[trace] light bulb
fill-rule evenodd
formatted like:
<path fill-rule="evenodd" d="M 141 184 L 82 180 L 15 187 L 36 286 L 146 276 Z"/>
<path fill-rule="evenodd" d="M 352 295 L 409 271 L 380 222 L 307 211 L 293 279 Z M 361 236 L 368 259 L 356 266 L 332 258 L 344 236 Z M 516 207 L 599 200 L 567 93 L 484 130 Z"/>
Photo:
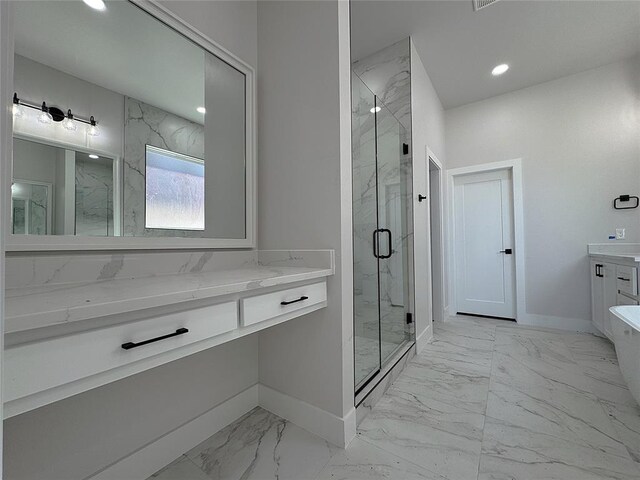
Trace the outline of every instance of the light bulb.
<path fill-rule="evenodd" d="M 41 108 L 42 112 L 41 113 L 38 117 L 39 122 L 43 123 L 44 124 L 51 124 L 53 120 L 52 116 L 49 112 L 45 102 L 43 102 Z"/>
<path fill-rule="evenodd" d="M 43 123 L 44 124 L 51 124 L 53 119 L 52 115 L 50 113 L 43 111 L 38 117 L 39 122 Z"/>
<path fill-rule="evenodd" d="M 90 125 L 87 130 L 87 135 L 92 136 L 94 137 L 99 136 L 100 133 L 96 124 L 96 122 L 93 116 L 91 116 L 90 119 Z"/>
<path fill-rule="evenodd" d="M 70 109 L 69 108 L 67 115 L 67 116 L 62 123 L 62 125 L 66 130 L 71 131 L 75 131 L 77 130 L 77 126 L 72 113 Z"/>

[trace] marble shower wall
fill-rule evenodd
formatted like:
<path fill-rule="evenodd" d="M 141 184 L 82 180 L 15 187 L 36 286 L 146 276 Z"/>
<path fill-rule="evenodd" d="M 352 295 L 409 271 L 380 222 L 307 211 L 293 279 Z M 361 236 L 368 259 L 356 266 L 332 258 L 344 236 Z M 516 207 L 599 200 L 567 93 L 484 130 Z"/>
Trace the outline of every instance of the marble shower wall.
<path fill-rule="evenodd" d="M 124 158 L 124 236 L 135 236 L 202 237 L 207 235 L 204 231 L 168 230 L 152 229 L 145 229 L 145 146 L 150 145 L 185 155 L 203 159 L 205 147 L 204 126 L 129 97 L 125 97 Z"/>
<path fill-rule="evenodd" d="M 76 235 L 91 236 L 113 236 L 114 232 L 113 191 L 113 168 L 111 158 L 106 161 L 93 161 L 81 159 L 77 154 L 75 164 L 75 172 L 76 182 L 75 189 Z"/>

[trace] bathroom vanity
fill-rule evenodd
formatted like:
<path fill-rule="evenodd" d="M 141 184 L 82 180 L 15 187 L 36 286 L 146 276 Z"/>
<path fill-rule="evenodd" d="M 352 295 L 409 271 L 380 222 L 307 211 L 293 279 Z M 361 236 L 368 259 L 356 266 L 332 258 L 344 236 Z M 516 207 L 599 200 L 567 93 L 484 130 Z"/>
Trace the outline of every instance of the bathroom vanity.
<path fill-rule="evenodd" d="M 592 320 L 594 327 L 613 342 L 613 333 L 609 308 L 614 306 L 627 305 L 638 305 L 640 301 L 638 286 L 638 273 L 640 265 L 640 253 L 640 246 L 632 244 L 621 244 L 617 245 L 589 245 L 592 310 Z"/>
<path fill-rule="evenodd" d="M 256 251 L 236 256 L 239 264 L 234 268 L 228 265 L 199 272 L 136 278 L 123 278 L 81 283 L 57 283 L 11 289 L 6 292 L 6 327 L 4 415 L 10 417 L 99 386 L 261 330 L 325 307 L 327 299 L 326 278 L 334 273 L 333 251 Z"/>

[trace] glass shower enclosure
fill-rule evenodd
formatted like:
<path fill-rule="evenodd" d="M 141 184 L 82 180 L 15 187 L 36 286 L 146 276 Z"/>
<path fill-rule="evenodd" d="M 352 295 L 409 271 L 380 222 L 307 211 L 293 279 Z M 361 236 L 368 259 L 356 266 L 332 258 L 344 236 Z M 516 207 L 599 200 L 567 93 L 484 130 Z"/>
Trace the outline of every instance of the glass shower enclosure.
<path fill-rule="evenodd" d="M 413 304 L 411 274 L 411 202 L 412 196 L 410 160 L 405 129 L 392 113 L 356 74 L 352 72 L 352 150 L 354 267 L 354 323 L 355 385 L 357 394 L 381 372 L 414 337 L 410 313 Z"/>

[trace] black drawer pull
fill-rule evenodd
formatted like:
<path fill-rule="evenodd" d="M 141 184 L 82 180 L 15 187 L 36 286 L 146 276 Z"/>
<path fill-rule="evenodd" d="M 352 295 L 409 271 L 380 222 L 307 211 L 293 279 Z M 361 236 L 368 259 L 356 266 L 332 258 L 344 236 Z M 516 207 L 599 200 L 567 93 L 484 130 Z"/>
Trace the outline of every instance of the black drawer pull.
<path fill-rule="evenodd" d="M 300 298 L 295 300 L 289 301 L 282 301 L 280 305 L 285 306 L 303 301 L 308 299 L 310 297 L 305 296 L 301 296 Z"/>
<path fill-rule="evenodd" d="M 630 280 L 629 278 L 619 277 L 616 278 L 619 280 L 629 282 Z"/>
<path fill-rule="evenodd" d="M 177 336 L 188 333 L 190 331 L 186 328 L 179 328 L 173 333 L 161 336 L 140 342 L 136 343 L 132 342 L 128 342 L 121 345 L 123 349 L 127 350 L 142 346 L 162 340 Z"/>

